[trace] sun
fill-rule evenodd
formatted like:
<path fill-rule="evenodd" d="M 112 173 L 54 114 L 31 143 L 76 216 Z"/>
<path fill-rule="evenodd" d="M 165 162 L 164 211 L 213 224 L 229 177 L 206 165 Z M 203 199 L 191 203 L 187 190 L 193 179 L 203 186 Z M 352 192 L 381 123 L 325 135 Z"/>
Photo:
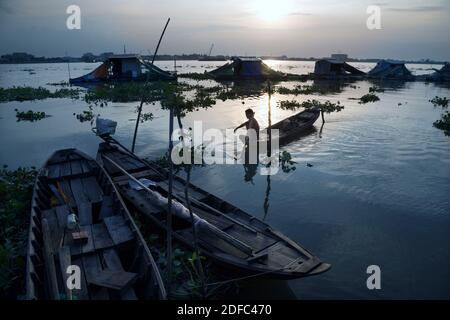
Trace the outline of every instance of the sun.
<path fill-rule="evenodd" d="M 292 10 L 292 5 L 291 1 L 281 0 L 276 1 L 270 0 L 259 0 L 254 2 L 254 10 L 258 18 L 267 22 L 275 22 L 279 21 L 290 14 Z"/>

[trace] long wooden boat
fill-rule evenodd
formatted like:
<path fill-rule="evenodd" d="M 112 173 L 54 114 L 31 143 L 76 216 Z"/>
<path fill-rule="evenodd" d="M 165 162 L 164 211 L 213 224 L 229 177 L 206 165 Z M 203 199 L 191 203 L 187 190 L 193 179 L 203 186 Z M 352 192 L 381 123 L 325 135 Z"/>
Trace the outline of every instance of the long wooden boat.
<path fill-rule="evenodd" d="M 133 300 L 138 299 L 166 299 L 166 292 L 158 268 L 140 232 L 136 226 L 117 189 L 103 169 L 91 158 L 76 149 L 68 149 L 55 152 L 48 160 L 38 174 L 34 189 L 32 204 L 27 255 L 26 280 L 26 299 L 106 300 L 113 299 Z"/>
<path fill-rule="evenodd" d="M 294 140 L 298 137 L 312 129 L 313 125 L 320 115 L 320 110 L 316 108 L 311 108 L 313 109 L 308 109 L 292 116 L 273 125 L 269 128 L 279 130 L 279 144 L 284 145 Z"/>
<path fill-rule="evenodd" d="M 319 274 L 328 270 L 330 265 L 322 261 L 300 245 L 262 221 L 229 203 L 190 183 L 189 190 L 189 198 L 196 221 L 199 244 L 202 254 L 227 267 L 247 274 L 264 276 L 270 278 L 283 278 L 287 279 L 304 277 Z M 151 182 L 150 191 L 166 198 L 168 194 L 168 175 L 167 171 L 154 164 L 139 158 L 124 148 L 117 145 L 113 139 L 102 137 L 106 142 L 100 144 L 97 156 L 97 161 L 102 164 L 131 208 L 137 212 L 146 216 L 157 226 L 166 231 L 166 219 L 167 207 L 158 204 L 151 200 L 156 195 L 150 196 L 148 190 L 141 188 L 136 188 L 136 183 L 126 172 L 138 180 L 144 178 Z M 191 221 L 188 217 L 173 214 L 173 237 L 192 248 L 194 239 Z M 173 179 L 173 192 L 174 200 L 182 206 L 188 206 L 184 194 L 185 180 L 175 175 Z"/>

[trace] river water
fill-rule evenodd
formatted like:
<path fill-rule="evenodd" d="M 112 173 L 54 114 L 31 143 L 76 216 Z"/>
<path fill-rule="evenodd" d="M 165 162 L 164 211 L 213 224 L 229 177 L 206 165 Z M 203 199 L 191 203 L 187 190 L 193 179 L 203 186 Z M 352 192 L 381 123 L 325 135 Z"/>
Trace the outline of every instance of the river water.
<path fill-rule="evenodd" d="M 310 278 L 288 281 L 255 280 L 244 284 L 239 296 L 245 298 L 354 299 L 397 298 L 450 298 L 450 138 L 431 124 L 440 117 L 442 110 L 428 102 L 435 96 L 450 96 L 450 86 L 418 82 L 377 84 L 386 90 L 378 94 L 380 101 L 363 105 L 352 99 L 361 97 L 374 85 L 366 80 L 336 87 L 329 83 L 320 84 L 329 88 L 329 93 L 318 95 L 283 96 L 276 94 L 271 99 L 272 124 L 294 113 L 276 108 L 277 101 L 289 99 L 311 99 L 339 101 L 346 107 L 343 111 L 327 115 L 324 127 L 318 119 L 315 131 L 281 148 L 290 152 L 296 162 L 296 170 L 286 173 L 281 171 L 268 179 L 257 171 L 251 173 L 241 165 L 212 165 L 194 169 L 192 179 L 195 184 L 261 218 L 307 248 L 323 260 L 332 264 L 332 269 L 324 274 Z M 74 115 L 88 108 L 82 100 L 48 99 L 41 101 L 0 103 L 0 165 L 5 164 L 12 168 L 33 165 L 39 167 L 55 149 L 76 147 L 95 157 L 99 140 L 91 132 L 91 123 L 79 123 Z M 202 120 L 204 128 L 229 129 L 244 121 L 244 110 L 250 107 L 256 112 L 256 118 L 262 128 L 268 125 L 268 98 L 263 89 L 243 100 L 218 101 L 213 108 L 192 113 L 184 119 L 185 125 L 192 125 L 194 120 Z M 68 80 L 67 64 L 33 64 L 29 65 L 0 65 L 0 87 L 25 86 L 43 86 L 55 91 L 52 83 Z M 155 119 L 141 125 L 136 149 L 139 155 L 157 159 L 167 150 L 168 114 L 157 106 L 145 106 L 145 112 L 153 112 Z M 119 122 L 115 138 L 130 146 L 134 124 L 136 103 L 111 103 L 107 108 L 94 107 L 94 113 Z M 314 66 L 313 62 L 267 61 L 275 69 L 300 74 L 311 72 Z M 178 72 L 204 72 L 224 63 L 218 62 L 178 61 Z M 16 122 L 14 109 L 43 111 L 52 116 L 37 122 Z M 381 290 L 368 290 L 366 284 L 368 265 L 378 265 L 381 269 Z M 87 73 L 97 65 L 78 63 L 69 65 L 72 78 Z M 407 65 L 416 74 L 424 74 L 441 66 Z M 173 70 L 173 62 L 158 62 L 163 69 Z M 365 71 L 369 71 L 373 64 L 362 63 L 354 65 Z M 297 83 L 279 83 L 287 88 Z"/>

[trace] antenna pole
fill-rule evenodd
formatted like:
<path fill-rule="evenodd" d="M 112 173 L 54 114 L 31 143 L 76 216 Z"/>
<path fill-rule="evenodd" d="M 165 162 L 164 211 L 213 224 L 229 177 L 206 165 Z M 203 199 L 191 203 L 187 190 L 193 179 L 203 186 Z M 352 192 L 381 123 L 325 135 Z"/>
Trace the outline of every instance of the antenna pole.
<path fill-rule="evenodd" d="M 67 63 L 69 78 L 69 84 L 70 82 L 71 77 L 70 68 L 70 60 L 68 56 L 67 51 L 65 53 L 67 59 Z"/>

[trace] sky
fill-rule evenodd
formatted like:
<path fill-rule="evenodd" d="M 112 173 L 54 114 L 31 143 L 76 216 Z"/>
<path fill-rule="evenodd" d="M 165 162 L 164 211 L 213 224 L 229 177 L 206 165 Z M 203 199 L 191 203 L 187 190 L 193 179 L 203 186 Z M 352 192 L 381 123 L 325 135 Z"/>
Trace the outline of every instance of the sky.
<path fill-rule="evenodd" d="M 427 58 L 450 61 L 450 0 L 444 0 L 259 0 L 89 0 L 0 0 L 0 54 L 15 52 L 27 52 L 40 56 L 64 56 L 66 52 L 72 56 L 79 56 L 85 52 L 101 53 L 110 51 L 118 53 L 122 52 L 125 43 L 128 52 L 146 54 L 153 52 L 167 17 L 172 18 L 159 51 L 160 54 L 207 53 L 214 42 L 213 54 L 238 55 L 286 55 L 292 57 L 325 57 L 333 53 L 346 53 L 355 58 L 390 58 L 412 60 Z M 69 30 L 66 26 L 67 15 L 66 10 L 69 5 L 78 5 L 81 10 L 81 30 Z M 369 30 L 365 24 L 369 16 L 366 9 L 370 5 L 378 5 L 381 10 L 381 30 Z"/>

